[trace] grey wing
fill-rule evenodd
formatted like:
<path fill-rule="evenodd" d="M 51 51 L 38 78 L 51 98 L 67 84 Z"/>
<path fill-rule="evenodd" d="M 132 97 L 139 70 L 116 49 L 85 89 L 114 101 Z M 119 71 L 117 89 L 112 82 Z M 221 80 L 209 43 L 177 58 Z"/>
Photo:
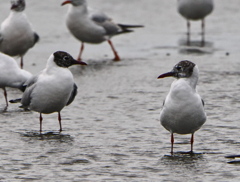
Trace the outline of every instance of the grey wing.
<path fill-rule="evenodd" d="M 91 18 L 91 19 L 97 23 L 102 23 L 106 21 L 111 21 L 111 18 L 109 17 L 105 14 L 103 12 L 97 11 L 93 9 L 89 9 L 89 15 Z"/>
<path fill-rule="evenodd" d="M 29 87 L 37 82 L 39 75 L 43 72 L 41 72 L 35 76 L 33 76 L 24 83 L 23 86 L 28 87 Z"/>
<path fill-rule="evenodd" d="M 23 93 L 26 89 L 28 87 L 35 83 L 37 80 L 38 76 L 33 76 L 30 78 L 22 84 L 19 88 Z"/>
<path fill-rule="evenodd" d="M 201 99 L 203 106 L 205 105 L 204 101 L 205 100 Z"/>
<path fill-rule="evenodd" d="M 66 105 L 70 105 L 73 101 L 74 100 L 76 95 L 77 95 L 77 90 L 78 88 L 76 84 L 74 83 L 72 92 L 68 101 Z"/>
<path fill-rule="evenodd" d="M 31 96 L 33 91 L 36 86 L 36 84 L 34 84 L 29 87 L 27 87 L 23 94 L 21 101 L 21 104 L 23 104 L 19 107 L 24 108 L 28 108 L 31 102 Z"/>
<path fill-rule="evenodd" d="M 100 26 L 101 26 L 106 30 L 106 34 L 108 35 L 112 35 L 117 34 L 120 30 L 121 32 L 121 29 L 117 24 L 112 21 L 112 19 L 105 14 L 104 13 L 91 10 L 90 16 L 93 21 Z"/>
<path fill-rule="evenodd" d="M 33 91 L 36 86 L 37 78 L 38 80 L 38 76 L 38 75 L 31 78 L 27 81 L 25 82 L 24 87 L 26 87 L 22 97 L 21 102 L 22 106 L 20 107 L 27 108 L 28 108 L 29 104 L 30 106 L 31 100 L 31 95 Z"/>

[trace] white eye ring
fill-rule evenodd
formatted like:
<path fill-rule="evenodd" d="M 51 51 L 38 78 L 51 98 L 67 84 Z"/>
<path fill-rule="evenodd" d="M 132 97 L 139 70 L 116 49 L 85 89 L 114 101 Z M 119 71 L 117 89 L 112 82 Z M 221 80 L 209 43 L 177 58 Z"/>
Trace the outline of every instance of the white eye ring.
<path fill-rule="evenodd" d="M 176 66 L 177 71 L 178 70 L 181 70 L 182 68 L 182 66 L 178 66 L 180 65 Z"/>
<path fill-rule="evenodd" d="M 63 59 L 64 60 L 66 61 L 69 60 L 69 56 L 64 56 Z"/>

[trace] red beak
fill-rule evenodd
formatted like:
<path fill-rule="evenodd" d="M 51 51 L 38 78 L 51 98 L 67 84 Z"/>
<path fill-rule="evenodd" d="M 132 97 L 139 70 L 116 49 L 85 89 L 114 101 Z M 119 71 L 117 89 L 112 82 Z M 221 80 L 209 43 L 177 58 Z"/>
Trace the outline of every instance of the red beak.
<path fill-rule="evenodd" d="M 64 1 L 61 5 L 63 6 L 63 5 L 72 3 L 72 1 L 70 0 L 66 0 L 68 1 Z"/>

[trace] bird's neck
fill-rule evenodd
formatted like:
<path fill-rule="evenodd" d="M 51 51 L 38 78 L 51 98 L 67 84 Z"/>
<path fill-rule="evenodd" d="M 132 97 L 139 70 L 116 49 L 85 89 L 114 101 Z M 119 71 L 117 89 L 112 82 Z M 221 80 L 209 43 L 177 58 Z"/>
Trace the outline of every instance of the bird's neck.
<path fill-rule="evenodd" d="M 51 71 L 56 69 L 57 68 L 61 68 L 57 65 L 56 64 L 54 61 L 54 58 L 53 53 L 49 58 L 47 62 L 46 69 L 45 69 L 47 73 L 51 73 Z"/>
<path fill-rule="evenodd" d="M 23 12 L 11 11 L 9 15 L 9 17 L 14 17 L 23 16 L 24 13 Z"/>
<path fill-rule="evenodd" d="M 198 83 L 199 71 L 197 65 L 196 65 L 193 70 L 193 71 L 192 75 L 188 78 L 179 78 L 178 80 L 182 79 L 183 80 L 191 86 L 191 89 L 192 87 L 195 91 L 196 87 L 197 83 Z"/>

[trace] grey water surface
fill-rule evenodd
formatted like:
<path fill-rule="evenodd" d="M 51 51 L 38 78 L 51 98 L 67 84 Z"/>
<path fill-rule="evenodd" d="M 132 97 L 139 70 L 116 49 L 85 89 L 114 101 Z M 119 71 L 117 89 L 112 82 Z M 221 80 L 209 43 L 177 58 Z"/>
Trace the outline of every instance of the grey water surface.
<path fill-rule="evenodd" d="M 176 1 L 164 0 L 131 0 L 89 0 L 89 5 L 104 11 L 117 22 L 132 24 L 143 24 L 146 28 L 138 29 L 135 32 L 115 37 L 112 40 L 119 54 L 124 59 L 120 62 L 112 62 L 113 55 L 108 44 L 94 45 L 86 44 L 82 59 L 89 64 L 84 68 L 76 66 L 71 68 L 78 86 L 78 95 L 73 103 L 62 110 L 63 133 L 58 133 L 59 126 L 56 113 L 48 115 L 43 115 L 43 134 L 39 135 L 39 114 L 35 112 L 27 112 L 20 109 L 18 104 L 11 104 L 6 112 L 2 111 L 5 105 L 3 94 L 0 95 L 0 181 L 121 181 L 240 181 L 240 167 L 237 163 L 238 159 L 225 158 L 226 155 L 240 155 L 240 128 L 239 124 L 240 110 L 240 100 L 239 96 L 240 84 L 240 34 L 239 27 L 240 9 L 240 0 L 215 0 L 215 7 L 213 13 L 206 18 L 206 47 L 199 47 L 200 35 L 200 22 L 192 22 L 192 46 L 186 46 L 186 22 L 176 11 Z M 162 103 L 169 90 L 173 78 L 157 79 L 160 74 L 169 71 L 178 62 L 185 59 L 191 60 L 198 65 L 200 72 L 198 91 L 205 101 L 205 106 L 208 117 L 207 121 L 199 131 L 195 133 L 194 155 L 183 153 L 190 150 L 190 135 L 175 135 L 174 155 L 170 156 L 170 134 L 160 125 L 159 116 Z M 28 0 L 26 12 L 36 31 L 40 36 L 40 42 L 25 55 L 25 69 L 35 74 L 44 68 L 49 55 L 58 50 L 67 51 L 76 58 L 81 44 L 71 36 L 65 25 L 65 16 L 68 6 L 61 7 L 61 0 L 46 1 Z M 0 18 L 1 22 L 8 16 L 10 1 L 0 1 Z M 8 95 L 9 99 L 22 97 L 20 91 L 8 88 Z"/>

